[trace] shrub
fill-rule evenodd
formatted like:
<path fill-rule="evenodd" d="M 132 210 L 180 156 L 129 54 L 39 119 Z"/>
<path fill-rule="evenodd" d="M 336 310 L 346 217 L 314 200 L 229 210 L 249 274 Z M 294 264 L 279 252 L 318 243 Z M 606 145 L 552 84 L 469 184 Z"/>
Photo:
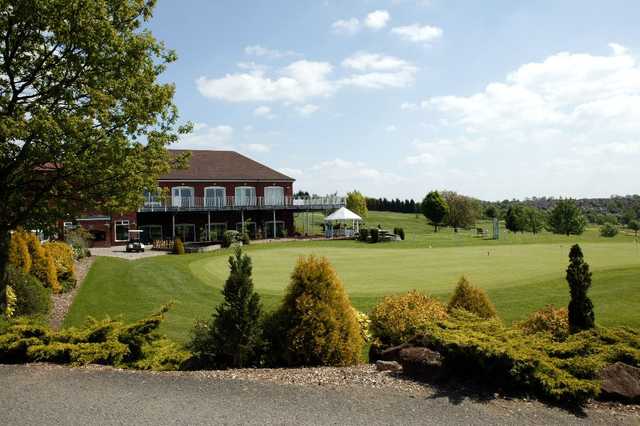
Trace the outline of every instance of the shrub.
<path fill-rule="evenodd" d="M 353 308 L 354 314 L 359 325 L 360 329 L 360 333 L 364 341 L 367 342 L 371 341 L 372 336 L 371 333 L 371 321 L 368 315 Z"/>
<path fill-rule="evenodd" d="M 379 240 L 379 230 L 376 228 L 371 228 L 369 232 L 370 237 L 369 241 L 372 243 L 377 243 Z"/>
<path fill-rule="evenodd" d="M 555 340 L 564 340 L 569 334 L 568 309 L 564 308 L 556 309 L 554 306 L 550 305 L 532 313 L 524 322 L 517 324 L 525 334 L 546 333 L 551 335 Z"/>
<path fill-rule="evenodd" d="M 334 269 L 325 258 L 309 257 L 299 259 L 294 270 L 282 304 L 278 310 L 265 320 L 265 333 L 268 343 L 268 352 L 272 354 L 271 363 L 284 363 L 289 366 L 306 366 L 329 365 L 340 366 L 357 364 L 363 344 L 361 330 L 346 292 Z"/>
<path fill-rule="evenodd" d="M 224 301 L 216 309 L 209 323 L 197 322 L 193 331 L 193 338 L 189 346 L 194 355 L 193 364 L 202 367 L 225 368 L 239 368 L 256 365 L 259 353 L 258 349 L 261 332 L 259 323 L 261 312 L 260 299 L 258 294 L 253 291 L 253 283 L 251 277 L 252 270 L 251 259 L 237 246 L 234 256 L 229 257 L 230 274 L 222 291 Z"/>
<path fill-rule="evenodd" d="M 57 279 L 65 292 L 76 286 L 74 259 L 74 253 L 72 248 L 69 244 L 61 242 L 49 242 L 43 245 L 46 254 L 52 258 L 56 269 Z"/>
<path fill-rule="evenodd" d="M 463 309 L 486 319 L 496 317 L 497 315 L 495 308 L 486 294 L 482 289 L 472 286 L 467 279 L 463 275 L 460 279 L 448 304 L 448 309 L 450 312 L 455 309 Z"/>
<path fill-rule="evenodd" d="M 27 233 L 19 227 L 11 236 L 9 251 L 8 263 L 21 270 L 27 273 L 31 272 L 32 264 L 32 259 L 29 250 L 27 240 Z"/>
<path fill-rule="evenodd" d="M 32 262 L 32 266 L 31 273 L 43 283 L 46 287 L 50 288 L 55 293 L 60 293 L 62 289 L 57 277 L 58 277 L 56 266 L 53 259 L 47 253 L 35 234 L 31 233 L 27 233 L 27 243 Z"/>
<path fill-rule="evenodd" d="M 593 308 L 593 304 L 587 294 L 588 290 L 591 285 L 591 278 L 592 274 L 589 270 L 589 265 L 584 261 L 582 249 L 576 244 L 571 247 L 569 255 L 570 263 L 566 272 L 566 279 L 569 285 L 571 299 L 568 307 L 569 325 L 571 333 L 593 328 L 595 323 L 595 317 Z"/>
<path fill-rule="evenodd" d="M 14 316 L 44 316 L 49 313 L 51 305 L 51 291 L 43 286 L 41 282 L 31 274 L 24 273 L 23 271 L 12 266 L 8 266 L 6 273 L 6 282 L 13 290 L 15 294 L 16 300 Z"/>
<path fill-rule="evenodd" d="M 249 234 L 245 232 L 246 233 L 241 234 L 241 240 L 244 246 L 245 245 L 249 245 L 250 243 L 250 238 Z"/>
<path fill-rule="evenodd" d="M 173 252 L 174 254 L 181 255 L 185 254 L 185 251 L 184 244 L 180 238 L 176 238 L 174 241 Z"/>
<path fill-rule="evenodd" d="M 20 319 L 9 324 L 4 334 L 0 335 L 0 363 L 50 362 L 75 365 L 98 364 L 127 368 L 179 369 L 191 355 L 155 333 L 161 323 L 168 308 L 164 306 L 158 313 L 131 324 L 127 324 L 109 319 L 99 321 L 89 318 L 82 329 L 70 328 L 55 332 L 45 325 L 33 320 Z"/>
<path fill-rule="evenodd" d="M 13 317 L 16 311 L 17 305 L 17 299 L 14 289 L 9 285 L 5 285 L 4 290 L 5 295 L 4 296 L 4 302 L 0 304 L 0 308 L 4 308 L 3 316 L 8 319 Z"/>
<path fill-rule="evenodd" d="M 600 228 L 600 235 L 603 237 L 610 237 L 608 238 L 615 237 L 618 233 L 619 231 L 617 226 L 613 224 L 609 223 L 604 223 Z"/>
<path fill-rule="evenodd" d="M 358 236 L 358 240 L 362 242 L 366 242 L 369 236 L 369 230 L 365 228 L 363 228 L 359 230 Z"/>
<path fill-rule="evenodd" d="M 404 229 L 400 227 L 395 227 L 393 231 L 393 233 L 401 238 L 401 240 L 405 240 L 405 236 Z"/>
<path fill-rule="evenodd" d="M 92 234 L 84 228 L 81 225 L 73 229 L 65 229 L 64 238 L 67 243 L 71 246 L 74 254 L 74 259 L 79 259 L 90 256 L 89 246 L 90 242 L 94 238 Z"/>
<path fill-rule="evenodd" d="M 224 232 L 223 236 L 222 245 L 223 248 L 227 248 L 231 246 L 231 245 L 240 241 L 240 234 L 238 231 L 230 230 L 229 230 Z"/>
<path fill-rule="evenodd" d="M 444 366 L 451 376 L 471 377 L 488 385 L 493 385 L 523 393 L 532 393 L 542 398 L 564 403 L 582 404 L 599 393 L 598 371 L 607 365 L 620 361 L 640 367 L 640 332 L 629 329 L 595 329 L 571 335 L 563 342 L 554 341 L 551 335 L 542 333 L 527 335 L 521 329 L 504 327 L 497 319 L 486 320 L 463 310 L 454 310 L 447 319 L 430 328 L 422 335 L 412 339 L 412 343 L 438 351 L 443 357 Z"/>
<path fill-rule="evenodd" d="M 401 295 L 387 296 L 378 304 L 374 307 L 370 314 L 372 336 L 385 346 L 391 346 L 403 343 L 420 332 L 424 331 L 427 326 L 447 317 L 446 306 L 436 299 L 414 290 Z"/>

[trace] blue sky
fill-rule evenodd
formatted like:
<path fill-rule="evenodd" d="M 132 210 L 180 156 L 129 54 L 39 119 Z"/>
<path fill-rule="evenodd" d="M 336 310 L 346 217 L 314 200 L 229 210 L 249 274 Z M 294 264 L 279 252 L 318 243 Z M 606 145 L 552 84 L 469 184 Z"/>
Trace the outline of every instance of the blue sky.
<path fill-rule="evenodd" d="M 236 149 L 297 179 L 296 188 L 323 194 L 358 189 L 370 196 L 422 198 L 430 189 L 449 189 L 488 200 L 537 196 L 605 196 L 638 192 L 640 149 L 640 66 L 637 60 L 640 47 L 640 1 L 537 1 L 365 0 L 341 1 L 160 1 L 150 26 L 155 36 L 177 51 L 179 58 L 162 77 L 175 84 L 181 119 L 195 123 L 195 131 L 176 146 L 197 149 Z"/>

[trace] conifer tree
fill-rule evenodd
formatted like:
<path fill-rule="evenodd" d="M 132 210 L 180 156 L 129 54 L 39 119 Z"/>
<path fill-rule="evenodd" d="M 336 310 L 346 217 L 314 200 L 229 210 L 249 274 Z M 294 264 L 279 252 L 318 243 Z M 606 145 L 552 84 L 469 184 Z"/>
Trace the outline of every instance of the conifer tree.
<path fill-rule="evenodd" d="M 594 317 L 593 304 L 586 294 L 591 284 L 591 273 L 589 270 L 589 266 L 584 260 L 582 251 L 578 244 L 574 244 L 571 248 L 569 255 L 570 263 L 567 269 L 566 278 L 569 283 L 571 298 L 568 308 L 570 332 L 574 333 L 594 327 Z"/>

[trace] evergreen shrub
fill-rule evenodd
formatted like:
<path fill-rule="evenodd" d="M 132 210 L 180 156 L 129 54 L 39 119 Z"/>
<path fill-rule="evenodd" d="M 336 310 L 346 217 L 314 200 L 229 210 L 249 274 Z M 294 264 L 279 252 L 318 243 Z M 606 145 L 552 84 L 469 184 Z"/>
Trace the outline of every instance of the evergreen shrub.
<path fill-rule="evenodd" d="M 47 242 L 43 246 L 47 255 L 51 257 L 56 268 L 57 278 L 58 281 L 61 285 L 63 290 L 67 291 L 75 287 L 76 283 L 74 260 L 74 252 L 71 246 L 65 242 Z"/>
<path fill-rule="evenodd" d="M 174 241 L 173 252 L 174 254 L 181 255 L 185 254 L 185 251 L 184 244 L 180 238 L 176 238 Z"/>
<path fill-rule="evenodd" d="M 14 316 L 44 316 L 49 313 L 51 306 L 51 290 L 44 287 L 42 283 L 35 277 L 20 270 L 9 264 L 6 273 L 6 282 L 13 290 L 15 294 L 16 300 Z"/>
<path fill-rule="evenodd" d="M 372 228 L 369 230 L 369 234 L 370 236 L 369 241 L 372 243 L 377 243 L 379 240 L 379 232 L 378 228 Z"/>
<path fill-rule="evenodd" d="M 550 305 L 534 312 L 524 321 L 516 325 L 526 334 L 547 333 L 557 340 L 564 340 L 569 334 L 568 309 L 564 308 L 558 308 Z"/>
<path fill-rule="evenodd" d="M 362 242 L 367 242 L 369 235 L 369 230 L 365 228 L 361 228 L 359 231 L 358 236 L 358 240 Z"/>
<path fill-rule="evenodd" d="M 486 319 L 497 317 L 497 311 L 485 292 L 482 289 L 472 286 L 467 279 L 463 275 L 460 279 L 448 304 L 448 310 L 463 309 Z"/>

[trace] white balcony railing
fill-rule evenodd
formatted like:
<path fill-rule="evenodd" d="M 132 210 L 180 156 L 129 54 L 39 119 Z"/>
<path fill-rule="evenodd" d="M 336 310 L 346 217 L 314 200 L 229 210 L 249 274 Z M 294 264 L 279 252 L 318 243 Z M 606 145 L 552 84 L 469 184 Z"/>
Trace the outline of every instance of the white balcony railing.
<path fill-rule="evenodd" d="M 153 199 L 147 198 L 140 210 L 144 212 L 161 211 L 217 210 L 263 209 L 273 209 L 288 208 L 302 210 L 306 209 L 337 208 L 345 205 L 345 198 L 336 196 L 298 198 L 292 197 L 237 197 L 229 196 L 227 197 L 169 197 L 166 199 Z"/>

